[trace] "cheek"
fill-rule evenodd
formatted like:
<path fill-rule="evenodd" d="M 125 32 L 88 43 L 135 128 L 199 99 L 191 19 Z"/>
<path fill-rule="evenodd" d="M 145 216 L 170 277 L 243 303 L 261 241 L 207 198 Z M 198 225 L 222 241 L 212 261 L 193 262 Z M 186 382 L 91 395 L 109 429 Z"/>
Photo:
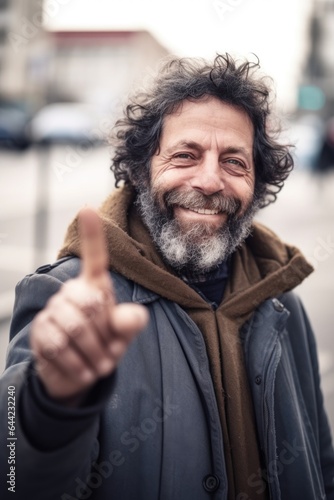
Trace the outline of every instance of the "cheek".
<path fill-rule="evenodd" d="M 180 187 L 190 182 L 192 171 L 192 169 L 186 168 L 182 168 L 171 164 L 170 160 L 166 160 L 158 158 L 156 158 L 152 161 L 151 168 L 151 172 L 150 176 L 152 185 L 163 186 L 167 189 L 172 189 L 175 187 Z"/>
<path fill-rule="evenodd" d="M 235 197 L 241 202 L 241 206 L 239 212 L 239 216 L 245 212 L 252 201 L 254 196 L 254 184 L 252 180 L 240 179 L 241 182 L 234 185 L 230 193 Z"/>
<path fill-rule="evenodd" d="M 254 193 L 254 184 L 253 182 L 249 184 L 245 187 L 244 194 L 245 200 L 249 202 L 249 201 L 253 199 Z"/>
<path fill-rule="evenodd" d="M 165 194 L 170 190 L 169 186 L 166 185 L 160 178 L 152 176 L 151 179 L 150 190 L 155 203 L 157 204 L 161 211 L 165 212 L 167 208 L 164 199 Z"/>
<path fill-rule="evenodd" d="M 185 187 L 186 183 L 185 176 L 179 174 L 183 174 L 183 172 L 178 172 L 172 171 L 166 170 L 168 171 L 160 171 L 152 173 L 151 178 L 151 187 L 153 192 L 158 194 L 159 196 L 167 192 L 175 189 L 179 189 Z"/>
<path fill-rule="evenodd" d="M 230 187 L 231 191 L 240 199 L 246 201 L 252 198 L 254 193 L 254 183 L 252 179 L 240 178 L 239 179 L 235 179 L 233 183 Z"/>

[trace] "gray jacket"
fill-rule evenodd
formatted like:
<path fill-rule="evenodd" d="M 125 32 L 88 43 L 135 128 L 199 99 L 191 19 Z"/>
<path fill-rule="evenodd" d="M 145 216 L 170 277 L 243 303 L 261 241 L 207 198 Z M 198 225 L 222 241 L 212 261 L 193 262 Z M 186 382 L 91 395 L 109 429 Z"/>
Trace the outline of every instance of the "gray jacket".
<path fill-rule="evenodd" d="M 15 467 L 16 495 L 8 491 L 9 484 L 1 483 L 0 497 L 30 500 L 77 499 L 106 500 L 203 500 L 228 498 L 222 436 L 218 412 L 204 340 L 198 328 L 181 307 L 134 283 L 117 274 L 112 274 L 118 301 L 132 301 L 147 305 L 150 315 L 149 325 L 132 344 L 119 366 L 115 375 L 99 382 L 95 398 L 85 408 L 73 410 L 62 408 L 47 399 L 34 373 L 29 346 L 29 322 L 66 280 L 79 273 L 79 259 L 64 259 L 60 265 L 45 267 L 25 278 L 18 285 L 6 370 L 1 378 L 0 397 L 2 402 L 7 400 L 8 385 L 15 387 L 16 405 L 15 440 L 7 440 L 7 405 L 1 405 L 1 471 L 8 473 L 9 442 L 14 446 L 16 455 Z M 256 492 L 261 487 L 261 474 L 268 482 L 272 500 L 297 500 L 334 499 L 334 456 L 329 428 L 323 405 L 314 337 L 301 303 L 292 292 L 278 298 L 265 301 L 239 333 L 244 347 L 246 366 L 253 398 L 260 446 L 266 468 L 247 480 Z M 44 440 L 40 440 L 34 422 L 38 422 Z M 30 397 L 28 415 L 24 414 L 26 397 Z M 237 500 L 248 500 L 246 495 L 238 495 Z"/>

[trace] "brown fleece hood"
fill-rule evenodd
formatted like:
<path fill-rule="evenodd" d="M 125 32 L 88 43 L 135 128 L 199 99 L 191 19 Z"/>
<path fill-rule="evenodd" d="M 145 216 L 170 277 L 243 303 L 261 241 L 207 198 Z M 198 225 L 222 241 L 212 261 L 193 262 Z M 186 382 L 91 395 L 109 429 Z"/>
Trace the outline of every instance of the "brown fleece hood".
<path fill-rule="evenodd" d="M 125 276 L 125 277 L 186 308 L 207 308 L 205 301 L 193 290 L 173 273 L 162 260 L 144 227 L 133 205 L 134 194 L 131 188 L 125 187 L 116 190 L 101 206 L 100 211 L 108 248 L 110 268 Z M 237 249 L 233 257 L 233 268 L 222 306 L 225 312 L 236 318 L 250 313 L 267 298 L 274 297 L 292 289 L 299 285 L 313 270 L 297 248 L 285 244 L 271 231 L 260 223 L 254 223 L 252 233 L 241 247 Z M 58 255 L 59 258 L 69 255 L 80 256 L 80 240 L 77 216 L 68 228 L 64 243 Z"/>
<path fill-rule="evenodd" d="M 128 187 L 116 190 L 105 202 L 100 210 L 108 247 L 110 268 L 131 280 L 178 304 L 185 309 L 202 333 L 206 345 L 222 428 L 226 469 L 228 480 L 228 500 L 234 500 L 241 492 L 254 500 L 263 500 L 269 497 L 266 486 L 256 492 L 248 483 L 249 477 L 258 477 L 258 471 L 263 467 L 261 463 L 252 400 L 244 362 L 242 346 L 239 337 L 239 329 L 264 300 L 278 296 L 300 284 L 311 273 L 312 268 L 306 261 L 298 249 L 285 244 L 272 232 L 261 224 L 255 223 L 251 235 L 233 254 L 231 272 L 222 302 L 216 311 L 195 291 L 174 274 L 162 260 L 133 204 L 134 192 Z M 59 253 L 59 257 L 70 255 L 80 256 L 80 240 L 76 217 L 68 229 L 64 246 Z"/>

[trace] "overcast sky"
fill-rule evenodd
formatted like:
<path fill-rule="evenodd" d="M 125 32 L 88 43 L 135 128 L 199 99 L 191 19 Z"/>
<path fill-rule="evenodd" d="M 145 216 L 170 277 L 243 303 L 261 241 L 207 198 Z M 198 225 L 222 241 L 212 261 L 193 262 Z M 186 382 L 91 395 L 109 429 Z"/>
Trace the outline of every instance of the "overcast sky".
<path fill-rule="evenodd" d="M 134 0 L 61 0 L 57 15 L 48 16 L 48 27 L 55 29 L 147 29 L 171 52 L 183 56 L 198 56 L 212 59 L 216 52 L 229 52 L 235 55 L 249 57 L 253 52 L 259 56 L 263 70 L 274 78 L 279 102 L 282 108 L 290 109 L 296 99 L 295 88 L 299 76 L 300 66 L 308 47 L 308 39 L 307 22 L 313 0 Z"/>

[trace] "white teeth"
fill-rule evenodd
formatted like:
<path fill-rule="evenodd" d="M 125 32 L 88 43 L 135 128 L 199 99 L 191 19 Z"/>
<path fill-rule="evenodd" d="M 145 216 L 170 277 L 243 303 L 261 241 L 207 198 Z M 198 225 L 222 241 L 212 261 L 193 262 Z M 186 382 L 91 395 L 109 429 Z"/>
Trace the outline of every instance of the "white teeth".
<path fill-rule="evenodd" d="M 201 209 L 197 209 L 193 208 L 189 210 L 191 210 L 197 213 L 207 215 L 215 215 L 219 213 L 219 211 L 217 210 Z"/>

